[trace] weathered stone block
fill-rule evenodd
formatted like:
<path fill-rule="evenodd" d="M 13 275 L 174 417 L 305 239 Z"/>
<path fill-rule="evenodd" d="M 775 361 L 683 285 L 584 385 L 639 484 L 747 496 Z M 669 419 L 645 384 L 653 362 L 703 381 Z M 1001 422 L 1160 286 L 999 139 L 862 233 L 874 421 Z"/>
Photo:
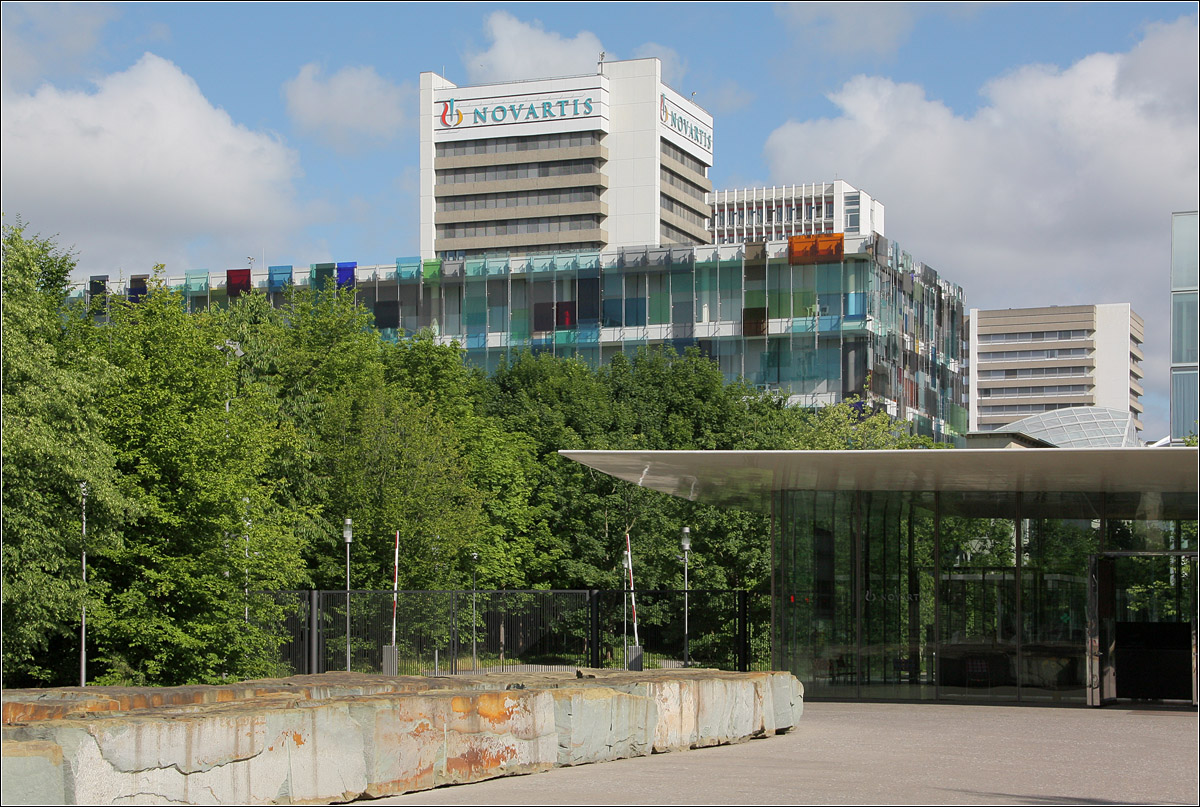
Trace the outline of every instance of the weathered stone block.
<path fill-rule="evenodd" d="M 593 671 L 582 677 L 558 673 L 442 678 L 365 676 L 343 673 L 243 683 L 227 687 L 190 687 L 143 690 L 107 688 L 7 692 L 4 696 L 4 803 L 260 803 L 325 802 L 398 793 L 513 774 L 749 739 L 792 727 L 802 712 L 802 686 L 786 672 L 741 674 L 707 670 L 645 672 Z"/>
<path fill-rule="evenodd" d="M 645 755 L 652 752 L 657 721 L 656 706 L 653 700 L 600 686 L 552 690 L 557 738 L 557 764 L 563 766 L 599 762 Z"/>

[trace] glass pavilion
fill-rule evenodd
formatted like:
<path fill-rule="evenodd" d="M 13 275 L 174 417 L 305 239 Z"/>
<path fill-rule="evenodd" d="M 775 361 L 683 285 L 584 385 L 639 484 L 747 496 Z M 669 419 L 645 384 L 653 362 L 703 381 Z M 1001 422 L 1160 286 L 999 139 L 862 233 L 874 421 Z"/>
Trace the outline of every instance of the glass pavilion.
<path fill-rule="evenodd" d="M 695 501 L 762 510 L 772 514 L 772 660 L 774 668 L 791 670 L 804 683 L 808 698 L 1057 702 L 1100 705 L 1118 698 L 1195 699 L 1197 452 L 1195 448 L 1060 448 L 1036 450 L 971 449 L 916 451 L 651 452 L 565 451 L 564 456 L 633 483 Z"/>

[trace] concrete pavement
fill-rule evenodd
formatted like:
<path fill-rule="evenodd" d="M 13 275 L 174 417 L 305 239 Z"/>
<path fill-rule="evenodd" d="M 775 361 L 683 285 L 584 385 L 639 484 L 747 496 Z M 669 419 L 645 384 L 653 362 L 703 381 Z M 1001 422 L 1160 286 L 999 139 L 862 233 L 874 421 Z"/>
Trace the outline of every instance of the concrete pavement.
<path fill-rule="evenodd" d="M 947 804 L 1197 804 L 1198 797 L 1197 713 L 1193 710 L 1119 706 L 1101 709 L 939 704 L 842 703 L 807 703 L 798 727 L 785 736 L 734 745 L 595 764 L 387 798 L 374 803 L 405 805 L 444 804 L 683 804 L 778 803 Z"/>

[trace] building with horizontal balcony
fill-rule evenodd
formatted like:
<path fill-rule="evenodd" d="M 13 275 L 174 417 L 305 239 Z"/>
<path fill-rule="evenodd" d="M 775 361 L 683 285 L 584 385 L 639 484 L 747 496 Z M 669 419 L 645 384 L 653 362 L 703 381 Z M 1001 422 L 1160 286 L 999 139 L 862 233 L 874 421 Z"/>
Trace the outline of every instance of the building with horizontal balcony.
<path fill-rule="evenodd" d="M 1142 430 L 1142 376 L 1144 323 L 1127 303 L 995 310 L 971 309 L 969 320 L 970 431 L 989 431 L 1006 428 L 1014 422 L 1041 413 L 1082 406 L 1094 406 L 1131 414 L 1135 429 Z"/>
<path fill-rule="evenodd" d="M 511 351 L 527 350 L 578 358 L 595 367 L 645 346 L 668 346 L 682 352 L 693 347 L 716 362 L 727 379 L 743 378 L 754 385 L 786 394 L 794 405 L 828 405 L 862 393 L 919 433 L 954 443 L 966 430 L 962 290 L 880 235 L 848 236 L 838 233 L 745 244 L 625 248 L 462 259 L 398 259 L 395 264 L 364 266 L 348 262 L 190 273 L 166 281 L 181 291 L 190 310 L 225 303 L 256 288 L 283 305 L 291 287 L 343 288 L 374 312 L 376 326 L 392 339 L 425 330 L 443 343 L 459 343 L 469 362 L 493 372 Z M 132 300 L 147 292 L 145 277 L 122 292 Z M 93 277 L 92 295 L 106 293 L 107 277 Z"/>
<path fill-rule="evenodd" d="M 458 259 L 642 246 L 695 245 L 710 241 L 705 225 L 711 214 L 705 196 L 713 188 L 707 175 L 713 159 L 713 117 L 661 81 L 661 61 L 654 58 L 602 63 L 596 74 L 460 87 L 434 72 L 420 74 L 420 258 Z"/>
<path fill-rule="evenodd" d="M 778 240 L 798 235 L 841 233 L 848 235 L 885 235 L 884 205 L 863 191 L 842 180 L 832 182 L 713 191 L 706 197 L 712 208 L 712 216 L 708 224 L 711 242 L 721 244 Z"/>

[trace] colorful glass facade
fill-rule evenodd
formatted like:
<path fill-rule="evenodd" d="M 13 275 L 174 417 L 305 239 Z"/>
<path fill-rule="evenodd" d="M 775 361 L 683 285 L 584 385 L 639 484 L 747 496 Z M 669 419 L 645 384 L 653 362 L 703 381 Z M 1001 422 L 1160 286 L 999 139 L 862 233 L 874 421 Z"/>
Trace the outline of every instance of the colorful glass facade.
<path fill-rule="evenodd" d="M 427 329 L 442 343 L 459 343 L 470 362 L 490 372 L 496 369 L 509 351 L 527 350 L 577 358 L 597 367 L 619 353 L 634 354 L 641 346 L 668 346 L 679 351 L 694 347 L 717 362 L 727 379 L 743 378 L 757 387 L 782 391 L 797 405 L 827 405 L 869 389 L 896 417 L 913 422 L 916 432 L 952 442 L 965 432 L 962 290 L 880 235 L 849 237 L 838 233 L 795 237 L 785 241 L 687 247 L 656 247 L 456 260 L 398 259 L 395 265 L 313 264 L 307 271 L 275 266 L 252 273 L 250 284 L 282 303 L 288 282 L 316 288 L 352 288 L 357 300 L 373 310 L 377 327 L 392 339 Z M 167 280 L 183 290 L 190 309 L 224 302 L 245 287 L 244 269 L 223 273 L 189 272 L 185 277 Z"/>

